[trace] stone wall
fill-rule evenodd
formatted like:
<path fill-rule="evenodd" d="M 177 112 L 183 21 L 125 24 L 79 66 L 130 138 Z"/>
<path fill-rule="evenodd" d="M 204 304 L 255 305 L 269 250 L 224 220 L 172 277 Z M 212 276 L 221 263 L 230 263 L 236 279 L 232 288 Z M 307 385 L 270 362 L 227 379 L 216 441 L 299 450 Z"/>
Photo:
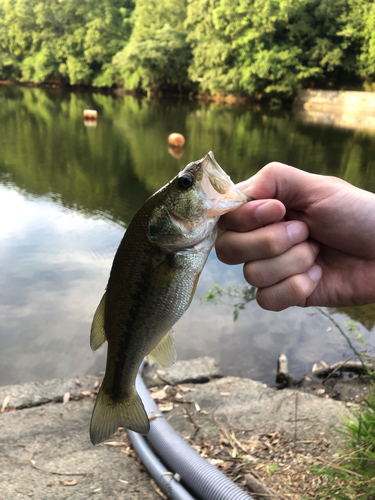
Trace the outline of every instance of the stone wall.
<path fill-rule="evenodd" d="M 297 106 L 303 107 L 305 110 L 324 111 L 346 111 L 370 114 L 375 115 L 375 92 L 334 91 L 320 90 L 314 90 L 308 89 L 299 91 L 294 103 Z"/>
<path fill-rule="evenodd" d="M 296 119 L 304 123 L 312 123 L 324 125 L 328 125 L 343 128 L 369 130 L 375 131 L 375 92 L 369 92 L 335 91 L 317 90 L 300 90 L 294 102 L 294 114 Z"/>

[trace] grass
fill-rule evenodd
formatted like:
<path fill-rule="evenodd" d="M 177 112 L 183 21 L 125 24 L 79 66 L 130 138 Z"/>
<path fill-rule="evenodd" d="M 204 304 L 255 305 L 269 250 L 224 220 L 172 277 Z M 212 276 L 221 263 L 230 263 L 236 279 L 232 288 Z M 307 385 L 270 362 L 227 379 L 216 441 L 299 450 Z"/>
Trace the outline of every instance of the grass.
<path fill-rule="evenodd" d="M 332 498 L 339 500 L 375 500 L 375 387 L 374 385 L 368 398 L 364 400 L 364 405 L 357 413 L 353 413 L 352 417 L 344 421 L 343 429 L 338 431 L 346 437 L 344 450 L 340 451 L 336 459 L 328 463 L 325 467 L 313 466 L 312 470 L 316 473 L 328 477 L 328 484 L 321 488 L 318 496 L 309 497 L 321 500 Z"/>

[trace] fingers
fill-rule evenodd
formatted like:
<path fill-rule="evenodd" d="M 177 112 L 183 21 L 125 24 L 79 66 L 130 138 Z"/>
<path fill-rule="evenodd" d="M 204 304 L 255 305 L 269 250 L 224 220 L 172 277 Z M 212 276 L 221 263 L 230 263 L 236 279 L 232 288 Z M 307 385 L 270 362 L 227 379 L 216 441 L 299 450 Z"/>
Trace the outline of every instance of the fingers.
<path fill-rule="evenodd" d="M 270 287 L 262 288 L 258 289 L 256 299 L 259 305 L 266 310 L 276 311 L 280 311 L 294 305 L 304 306 L 308 298 L 314 291 L 322 276 L 322 268 L 315 264 L 306 273 L 296 274 Z"/>
<path fill-rule="evenodd" d="M 276 257 L 246 262 L 244 266 L 244 276 L 247 282 L 256 287 L 261 288 L 272 286 L 293 275 L 299 274 L 307 272 L 313 265 L 319 249 L 318 245 L 307 242 L 303 242 L 291 248 L 291 249 Z"/>
<path fill-rule="evenodd" d="M 220 236 L 216 243 L 216 250 L 219 260 L 227 264 L 235 264 L 262 259 L 267 259 L 281 255 L 293 246 L 306 240 L 308 236 L 308 228 L 302 221 L 290 221 L 288 222 L 281 222 L 262 227 L 250 232 L 241 232 L 227 231 Z"/>
<path fill-rule="evenodd" d="M 221 217 L 219 223 L 219 229 L 224 230 L 231 230 L 241 232 L 249 231 L 281 220 L 284 216 L 286 211 L 285 207 L 279 200 L 256 200 L 245 204 L 240 208 Z"/>

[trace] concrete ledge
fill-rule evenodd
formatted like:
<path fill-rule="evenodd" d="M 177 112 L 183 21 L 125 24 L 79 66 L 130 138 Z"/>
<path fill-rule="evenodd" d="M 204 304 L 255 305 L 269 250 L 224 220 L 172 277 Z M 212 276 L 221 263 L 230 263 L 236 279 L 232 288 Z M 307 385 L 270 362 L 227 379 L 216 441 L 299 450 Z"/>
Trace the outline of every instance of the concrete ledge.
<path fill-rule="evenodd" d="M 304 90 L 300 90 L 295 98 L 294 105 L 306 109 L 304 110 L 323 111 L 349 111 L 352 113 L 357 113 L 371 115 L 375 115 L 375 92 L 334 91 L 322 90 L 315 90 L 308 89 Z"/>

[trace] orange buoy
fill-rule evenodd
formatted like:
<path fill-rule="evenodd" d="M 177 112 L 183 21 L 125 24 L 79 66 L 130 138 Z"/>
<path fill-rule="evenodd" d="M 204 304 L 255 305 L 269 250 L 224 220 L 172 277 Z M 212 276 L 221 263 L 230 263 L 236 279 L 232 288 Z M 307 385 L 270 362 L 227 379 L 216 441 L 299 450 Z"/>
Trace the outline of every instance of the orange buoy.
<path fill-rule="evenodd" d="M 181 147 L 175 147 L 169 146 L 168 151 L 174 158 L 181 158 L 184 153 L 184 149 Z"/>
<path fill-rule="evenodd" d="M 95 120 L 97 120 L 98 116 L 98 114 L 97 110 L 84 109 L 83 114 L 84 119 Z"/>
<path fill-rule="evenodd" d="M 171 133 L 168 138 L 168 142 L 171 146 L 176 147 L 183 147 L 183 146 L 185 143 L 185 139 L 183 135 L 178 133 Z"/>

